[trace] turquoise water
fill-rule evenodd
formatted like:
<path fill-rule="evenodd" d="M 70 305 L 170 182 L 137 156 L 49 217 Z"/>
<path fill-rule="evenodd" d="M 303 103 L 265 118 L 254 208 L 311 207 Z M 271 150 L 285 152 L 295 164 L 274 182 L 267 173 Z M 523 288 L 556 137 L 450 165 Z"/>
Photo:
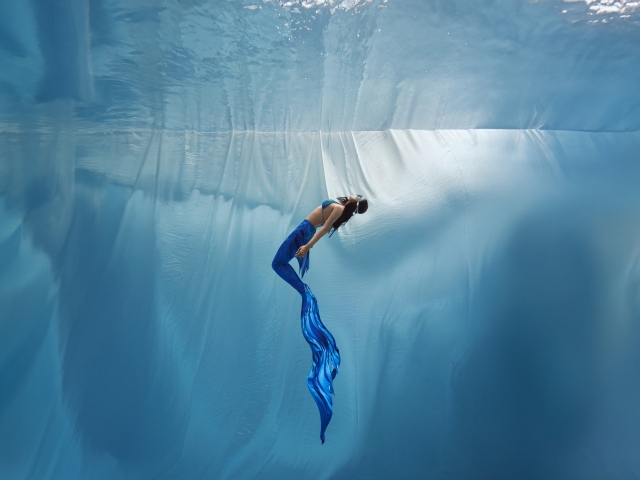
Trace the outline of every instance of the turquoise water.
<path fill-rule="evenodd" d="M 283 478 L 300 479 L 632 478 L 640 469 L 640 358 L 636 350 L 640 335 L 640 8 L 637 2 L 493 0 L 272 1 L 3 0 L 0 9 L 0 477 L 11 479 Z M 314 247 L 312 267 L 305 277 L 340 348 L 341 366 L 335 381 L 334 414 L 323 446 L 318 439 L 319 415 L 305 383 L 312 356 L 299 328 L 300 296 L 271 271 L 271 259 L 282 241 L 323 199 L 359 192 L 369 199 L 369 211 Z"/>

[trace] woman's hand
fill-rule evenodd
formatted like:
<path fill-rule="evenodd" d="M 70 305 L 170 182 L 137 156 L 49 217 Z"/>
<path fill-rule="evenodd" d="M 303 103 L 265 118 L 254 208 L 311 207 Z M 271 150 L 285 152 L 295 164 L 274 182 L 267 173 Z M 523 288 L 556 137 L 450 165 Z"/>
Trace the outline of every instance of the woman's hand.
<path fill-rule="evenodd" d="M 299 248 L 296 253 L 296 257 L 301 258 L 305 257 L 306 256 L 308 252 L 310 247 L 306 246 L 308 245 L 304 245 L 300 247 Z"/>

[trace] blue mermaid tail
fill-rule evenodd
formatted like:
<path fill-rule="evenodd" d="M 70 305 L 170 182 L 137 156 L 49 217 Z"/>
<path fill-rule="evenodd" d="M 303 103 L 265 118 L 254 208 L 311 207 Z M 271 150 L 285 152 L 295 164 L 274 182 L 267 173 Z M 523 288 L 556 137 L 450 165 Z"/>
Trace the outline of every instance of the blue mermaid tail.
<path fill-rule="evenodd" d="M 317 301 L 315 297 L 307 285 L 303 283 L 289 263 L 299 247 L 306 244 L 313 236 L 315 229 L 310 222 L 304 220 L 287 238 L 279 248 L 272 262 L 272 267 L 280 277 L 286 281 L 302 295 L 301 321 L 303 334 L 312 349 L 312 367 L 307 378 L 307 385 L 319 409 L 321 420 L 321 432 L 320 437 L 323 444 L 325 440 L 325 431 L 332 417 L 332 410 L 333 380 L 337 374 L 340 363 L 339 351 L 332 335 L 321 321 Z M 300 271 L 302 278 L 308 269 L 310 253 L 303 258 L 298 258 Z"/>
<path fill-rule="evenodd" d="M 305 293 L 302 300 L 301 323 L 303 334 L 312 351 L 312 367 L 307 378 L 307 385 L 319 409 L 321 420 L 321 430 L 320 437 L 323 444 L 325 440 L 325 431 L 331 419 L 333 411 L 332 396 L 334 394 L 333 381 L 338 372 L 340 361 L 340 355 L 334 338 L 321 321 L 317 301 L 309 288 L 305 283 Z"/>

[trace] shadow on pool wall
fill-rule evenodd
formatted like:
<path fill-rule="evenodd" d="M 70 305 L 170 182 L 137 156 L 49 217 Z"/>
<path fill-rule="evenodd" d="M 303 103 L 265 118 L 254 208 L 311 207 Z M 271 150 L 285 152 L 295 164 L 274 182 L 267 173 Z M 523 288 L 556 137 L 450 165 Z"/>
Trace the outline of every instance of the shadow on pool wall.
<path fill-rule="evenodd" d="M 630 346 L 638 340 L 639 301 L 638 282 L 638 229 L 625 218 L 630 206 L 638 203 L 635 194 L 618 196 L 618 191 L 595 196 L 591 190 L 576 197 L 564 196 L 523 217 L 517 224 L 495 262 L 487 266 L 478 290 L 479 307 L 473 316 L 480 328 L 453 375 L 453 416 L 458 443 L 462 448 L 467 476 L 484 470 L 487 478 L 546 478 L 587 477 L 594 474 L 609 478 L 623 478 L 631 463 L 615 457 L 638 441 L 636 417 L 632 399 L 640 392 L 640 377 L 631 366 L 637 364 L 638 356 Z M 598 459 L 597 450 L 608 460 Z"/>

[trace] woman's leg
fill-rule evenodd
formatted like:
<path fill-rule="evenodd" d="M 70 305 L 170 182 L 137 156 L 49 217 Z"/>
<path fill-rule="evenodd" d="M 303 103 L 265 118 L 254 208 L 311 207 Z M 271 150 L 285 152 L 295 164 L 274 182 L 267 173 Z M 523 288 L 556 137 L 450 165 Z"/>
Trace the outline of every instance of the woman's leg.
<path fill-rule="evenodd" d="M 304 244 L 304 233 L 299 225 L 287 238 L 282 244 L 278 250 L 272 262 L 272 267 L 276 273 L 288 283 L 303 296 L 305 292 L 304 284 L 293 268 L 289 263 L 293 259 L 298 248 Z"/>

